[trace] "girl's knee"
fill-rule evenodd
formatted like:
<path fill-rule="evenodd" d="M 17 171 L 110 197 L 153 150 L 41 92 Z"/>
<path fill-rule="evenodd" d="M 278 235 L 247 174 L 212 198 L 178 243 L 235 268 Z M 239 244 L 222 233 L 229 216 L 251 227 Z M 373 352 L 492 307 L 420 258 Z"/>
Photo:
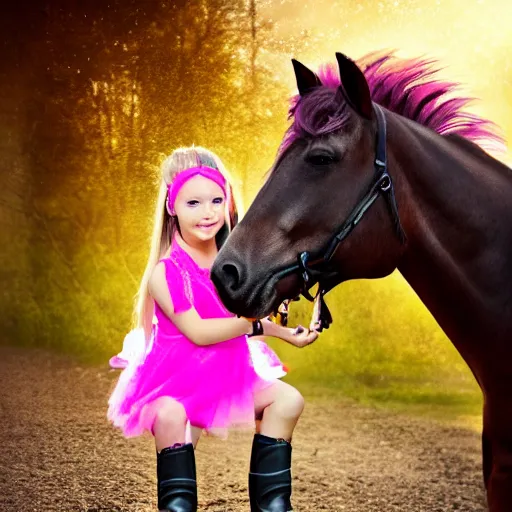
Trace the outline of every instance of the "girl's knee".
<path fill-rule="evenodd" d="M 278 404 L 278 408 L 280 412 L 283 416 L 290 417 L 298 418 L 303 411 L 305 403 L 304 398 L 298 390 L 290 386 L 286 390 L 285 388 L 276 401 Z"/>
<path fill-rule="evenodd" d="M 179 425 L 183 425 L 187 422 L 187 417 L 185 409 L 182 404 L 169 397 L 164 397 L 159 399 L 155 405 L 156 410 L 155 417 L 155 422 L 157 422 L 161 425 L 166 425 L 167 427 L 171 427 Z"/>

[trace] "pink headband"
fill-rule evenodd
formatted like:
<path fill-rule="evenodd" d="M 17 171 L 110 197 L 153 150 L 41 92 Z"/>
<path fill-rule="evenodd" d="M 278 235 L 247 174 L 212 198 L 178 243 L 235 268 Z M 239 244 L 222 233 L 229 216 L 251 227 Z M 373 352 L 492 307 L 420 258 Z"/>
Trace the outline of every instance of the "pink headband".
<path fill-rule="evenodd" d="M 174 206 L 176 198 L 180 190 L 187 181 L 198 175 L 202 176 L 216 183 L 222 190 L 226 197 L 226 181 L 223 175 L 216 169 L 206 166 L 199 166 L 186 169 L 177 173 L 172 182 L 168 186 L 168 193 L 167 202 L 168 208 L 172 215 L 174 215 Z"/>

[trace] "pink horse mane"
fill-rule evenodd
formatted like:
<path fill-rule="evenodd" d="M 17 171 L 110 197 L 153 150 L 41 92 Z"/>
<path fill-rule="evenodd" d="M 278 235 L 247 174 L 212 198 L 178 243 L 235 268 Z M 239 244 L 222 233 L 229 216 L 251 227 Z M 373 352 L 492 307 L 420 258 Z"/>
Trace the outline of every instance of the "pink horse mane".
<path fill-rule="evenodd" d="M 433 77 L 440 71 L 436 61 L 432 59 L 399 59 L 391 53 L 379 54 L 371 53 L 356 62 L 362 70 L 368 83 L 373 101 L 389 110 L 419 123 L 432 129 L 441 135 L 456 133 L 480 145 L 483 149 L 501 151 L 505 149 L 504 140 L 495 124 L 490 121 L 463 110 L 475 99 L 468 97 L 453 97 L 453 93 L 460 87 L 459 83 L 442 81 Z M 289 116 L 293 121 L 285 136 L 280 149 L 281 154 L 296 138 L 307 136 L 317 136 L 335 131 L 346 126 L 350 119 L 351 114 L 346 104 L 340 105 L 334 94 L 340 83 L 337 67 L 332 64 L 324 64 L 317 73 L 323 86 L 315 89 L 303 98 L 296 96 L 292 98 Z"/>

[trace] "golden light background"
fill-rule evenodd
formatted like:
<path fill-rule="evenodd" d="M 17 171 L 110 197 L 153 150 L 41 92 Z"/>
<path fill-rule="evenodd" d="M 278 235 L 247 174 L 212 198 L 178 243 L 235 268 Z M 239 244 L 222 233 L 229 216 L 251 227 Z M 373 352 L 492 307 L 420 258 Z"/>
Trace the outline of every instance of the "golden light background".
<path fill-rule="evenodd" d="M 303 45 L 297 45 L 293 56 L 312 69 L 327 61 L 335 62 L 334 52 L 339 51 L 355 59 L 367 53 L 384 49 L 395 50 L 399 57 L 426 57 L 438 59 L 443 70 L 441 77 L 462 83 L 462 92 L 481 99 L 471 108 L 477 113 L 492 120 L 502 128 L 507 140 L 512 140 L 512 4 L 505 0 L 373 0 L 343 2 L 323 0 L 305 2 L 284 0 L 267 2 L 262 7 L 261 14 L 276 23 L 276 30 L 284 42 L 305 33 L 308 39 Z M 295 93 L 295 84 L 290 62 L 290 55 L 276 53 L 262 56 L 273 68 L 277 76 Z M 501 159 L 512 164 L 512 157 L 508 153 Z"/>

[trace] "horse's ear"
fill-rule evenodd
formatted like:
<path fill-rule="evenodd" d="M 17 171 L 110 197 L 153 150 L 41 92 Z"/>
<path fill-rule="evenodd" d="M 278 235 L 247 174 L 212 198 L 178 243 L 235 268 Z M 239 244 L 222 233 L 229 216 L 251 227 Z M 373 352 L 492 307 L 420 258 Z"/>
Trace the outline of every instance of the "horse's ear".
<path fill-rule="evenodd" d="M 338 63 L 341 82 L 341 91 L 348 104 L 357 112 L 362 116 L 368 119 L 372 119 L 373 111 L 371 96 L 368 84 L 364 75 L 355 62 L 341 53 L 337 52 L 336 57 Z"/>
<path fill-rule="evenodd" d="M 293 65 L 297 83 L 297 86 L 300 96 L 303 96 L 309 92 L 315 87 L 321 86 L 322 84 L 318 76 L 297 60 L 292 59 L 292 63 Z"/>

